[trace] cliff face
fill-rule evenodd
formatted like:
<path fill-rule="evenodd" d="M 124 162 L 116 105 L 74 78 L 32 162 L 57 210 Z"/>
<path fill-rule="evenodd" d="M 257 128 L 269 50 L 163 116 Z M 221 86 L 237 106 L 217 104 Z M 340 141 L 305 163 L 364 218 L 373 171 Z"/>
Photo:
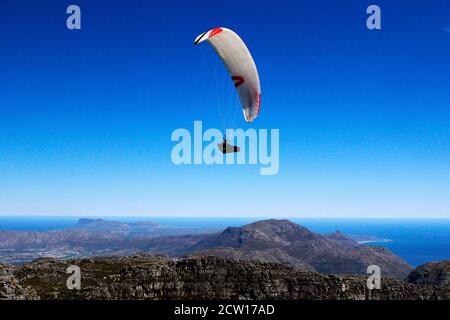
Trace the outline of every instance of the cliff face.
<path fill-rule="evenodd" d="M 420 286 L 383 277 L 380 290 L 367 290 L 366 285 L 366 276 L 358 275 L 328 275 L 311 272 L 305 272 L 289 266 L 252 261 L 242 261 L 213 257 L 201 257 L 177 260 L 156 256 L 139 255 L 128 257 L 114 257 L 74 260 L 41 259 L 19 267 L 0 265 L 0 297 L 8 299 L 135 299 L 375 299 L 450 299 L 450 288 L 440 288 L 429 286 Z M 81 270 L 81 290 L 69 290 L 66 286 L 67 277 L 66 270 L 69 265 L 78 265 Z"/>

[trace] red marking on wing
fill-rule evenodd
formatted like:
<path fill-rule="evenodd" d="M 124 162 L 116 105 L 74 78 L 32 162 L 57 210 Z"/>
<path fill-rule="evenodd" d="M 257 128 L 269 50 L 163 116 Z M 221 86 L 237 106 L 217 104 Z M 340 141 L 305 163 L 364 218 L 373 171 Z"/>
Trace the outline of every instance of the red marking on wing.
<path fill-rule="evenodd" d="M 243 84 L 244 82 L 244 78 L 240 76 L 233 76 L 231 77 L 234 82 L 234 84 L 236 88 Z"/>
<path fill-rule="evenodd" d="M 208 37 L 209 38 L 210 38 L 214 36 L 223 31 L 223 29 L 221 28 L 214 28 L 210 33 Z"/>

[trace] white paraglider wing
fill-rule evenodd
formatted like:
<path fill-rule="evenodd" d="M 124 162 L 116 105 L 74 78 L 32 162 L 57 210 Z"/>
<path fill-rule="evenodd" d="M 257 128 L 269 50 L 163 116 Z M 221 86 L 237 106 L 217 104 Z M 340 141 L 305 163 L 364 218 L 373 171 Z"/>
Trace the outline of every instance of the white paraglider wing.
<path fill-rule="evenodd" d="M 252 122 L 258 116 L 260 109 L 261 97 L 259 76 L 253 59 L 248 49 L 243 41 L 236 33 L 229 29 L 225 28 L 216 28 L 199 35 L 196 39 L 194 43 L 196 45 L 204 41 L 208 41 L 224 63 L 234 83 L 239 95 L 241 105 L 243 109 L 245 121 Z"/>

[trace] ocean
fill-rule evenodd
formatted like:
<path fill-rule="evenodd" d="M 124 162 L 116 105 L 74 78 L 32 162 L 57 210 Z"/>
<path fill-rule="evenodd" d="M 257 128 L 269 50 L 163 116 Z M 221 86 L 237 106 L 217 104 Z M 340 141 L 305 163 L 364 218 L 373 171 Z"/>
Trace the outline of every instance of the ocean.
<path fill-rule="evenodd" d="M 338 230 L 346 234 L 356 236 L 367 236 L 391 240 L 387 242 L 371 242 L 363 245 L 381 245 L 387 247 L 393 252 L 415 267 L 423 263 L 440 260 L 450 259 L 450 219 L 362 219 L 332 218 L 328 219 L 322 218 L 318 219 L 312 218 L 289 218 L 290 220 L 322 234 L 334 232 Z M 100 217 L 103 219 L 127 222 L 144 221 L 153 221 L 168 227 L 183 227 L 193 229 L 209 231 L 221 230 L 228 226 L 240 226 L 263 218 L 222 218 L 216 217 L 212 218 L 164 217 Z M 72 226 L 78 221 L 79 217 L 20 217 L 0 216 L 0 230 L 22 230 L 45 231 L 67 228 Z"/>

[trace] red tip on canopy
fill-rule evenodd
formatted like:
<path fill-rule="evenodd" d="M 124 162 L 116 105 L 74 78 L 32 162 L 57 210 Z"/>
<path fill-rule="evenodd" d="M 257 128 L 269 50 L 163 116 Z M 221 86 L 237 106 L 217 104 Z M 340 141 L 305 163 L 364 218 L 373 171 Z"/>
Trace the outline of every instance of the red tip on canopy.
<path fill-rule="evenodd" d="M 212 29 L 210 33 L 208 38 L 210 38 L 214 36 L 223 31 L 223 29 L 221 28 L 215 28 L 213 29 Z"/>

